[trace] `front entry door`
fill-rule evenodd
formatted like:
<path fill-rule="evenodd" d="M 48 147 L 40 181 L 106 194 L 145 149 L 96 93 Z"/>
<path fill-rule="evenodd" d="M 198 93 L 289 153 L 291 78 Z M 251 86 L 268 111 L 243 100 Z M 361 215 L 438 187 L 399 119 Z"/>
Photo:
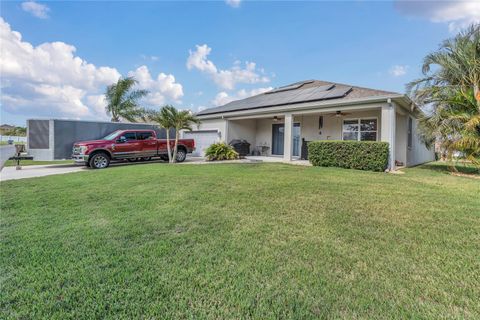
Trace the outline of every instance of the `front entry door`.
<path fill-rule="evenodd" d="M 293 151 L 292 155 L 295 156 L 300 156 L 301 146 L 301 140 L 300 123 L 294 123 L 292 135 L 292 139 Z"/>
<path fill-rule="evenodd" d="M 284 153 L 284 124 L 273 124 L 272 127 L 272 154 L 275 155 L 283 155 Z"/>
<path fill-rule="evenodd" d="M 284 124 L 272 124 L 272 155 L 284 155 Z M 300 123 L 294 123 L 293 132 L 292 131 L 293 156 L 299 156 L 300 154 L 301 143 Z"/>

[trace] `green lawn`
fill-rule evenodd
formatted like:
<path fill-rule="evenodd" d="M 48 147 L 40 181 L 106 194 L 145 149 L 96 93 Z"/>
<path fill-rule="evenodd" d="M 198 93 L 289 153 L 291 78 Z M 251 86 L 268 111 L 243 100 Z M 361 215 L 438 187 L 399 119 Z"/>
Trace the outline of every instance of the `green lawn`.
<path fill-rule="evenodd" d="M 0 145 L 7 145 L 9 144 L 8 141 L 0 141 Z M 13 145 L 14 144 L 26 144 L 25 142 L 21 141 L 14 141 Z"/>
<path fill-rule="evenodd" d="M 106 169 L 1 183 L 0 318 L 80 319 L 85 318 L 136 319 L 171 319 L 186 318 L 235 319 L 246 318 L 267 319 L 350 318 L 380 319 L 399 318 L 480 318 L 480 180 L 447 175 L 435 165 L 406 169 L 404 175 L 272 164 L 173 165 L 155 163 Z"/>

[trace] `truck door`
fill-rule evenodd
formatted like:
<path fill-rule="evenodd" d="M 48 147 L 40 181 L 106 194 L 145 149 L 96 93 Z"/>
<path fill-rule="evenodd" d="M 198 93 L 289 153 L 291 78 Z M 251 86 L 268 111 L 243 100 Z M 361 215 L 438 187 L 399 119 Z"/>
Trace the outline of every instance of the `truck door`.
<path fill-rule="evenodd" d="M 137 135 L 137 139 L 142 145 L 142 155 L 143 157 L 147 157 L 156 156 L 157 154 L 157 140 L 155 136 L 154 136 L 152 132 L 137 132 L 136 135 Z"/>
<path fill-rule="evenodd" d="M 115 158 L 129 158 L 137 156 L 141 156 L 140 155 L 142 151 L 142 146 L 141 142 L 137 140 L 135 132 L 125 132 L 119 136 L 116 141 L 114 151 L 113 149 L 113 154 Z"/>

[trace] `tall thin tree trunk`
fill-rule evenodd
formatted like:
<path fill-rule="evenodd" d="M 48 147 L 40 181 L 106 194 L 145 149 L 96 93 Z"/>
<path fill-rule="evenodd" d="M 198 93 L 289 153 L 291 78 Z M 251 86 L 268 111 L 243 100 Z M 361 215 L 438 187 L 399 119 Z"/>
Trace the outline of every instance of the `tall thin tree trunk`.
<path fill-rule="evenodd" d="M 179 130 L 177 129 L 176 128 L 175 136 L 175 140 L 173 156 L 172 162 L 176 162 L 176 159 L 178 147 L 179 134 Z"/>
<path fill-rule="evenodd" d="M 169 162 L 172 162 L 172 158 L 171 151 L 170 143 L 169 130 L 171 128 L 166 128 L 167 144 L 167 150 Z"/>

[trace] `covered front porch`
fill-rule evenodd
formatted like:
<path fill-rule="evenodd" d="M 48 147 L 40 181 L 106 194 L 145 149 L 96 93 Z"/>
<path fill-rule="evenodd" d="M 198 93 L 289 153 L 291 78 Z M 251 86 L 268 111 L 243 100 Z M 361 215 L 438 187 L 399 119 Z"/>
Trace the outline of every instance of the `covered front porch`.
<path fill-rule="evenodd" d="M 228 142 L 237 139 L 245 140 L 251 145 L 249 154 L 253 156 L 272 157 L 277 158 L 281 161 L 291 161 L 308 158 L 306 145 L 308 141 L 322 140 L 387 141 L 390 146 L 390 169 L 394 169 L 396 163 L 407 163 L 407 120 L 408 116 L 404 111 L 392 104 L 384 104 L 379 106 L 340 108 L 310 111 L 306 110 L 295 112 L 273 113 L 251 116 L 226 118 L 226 127 L 224 140 Z"/>

